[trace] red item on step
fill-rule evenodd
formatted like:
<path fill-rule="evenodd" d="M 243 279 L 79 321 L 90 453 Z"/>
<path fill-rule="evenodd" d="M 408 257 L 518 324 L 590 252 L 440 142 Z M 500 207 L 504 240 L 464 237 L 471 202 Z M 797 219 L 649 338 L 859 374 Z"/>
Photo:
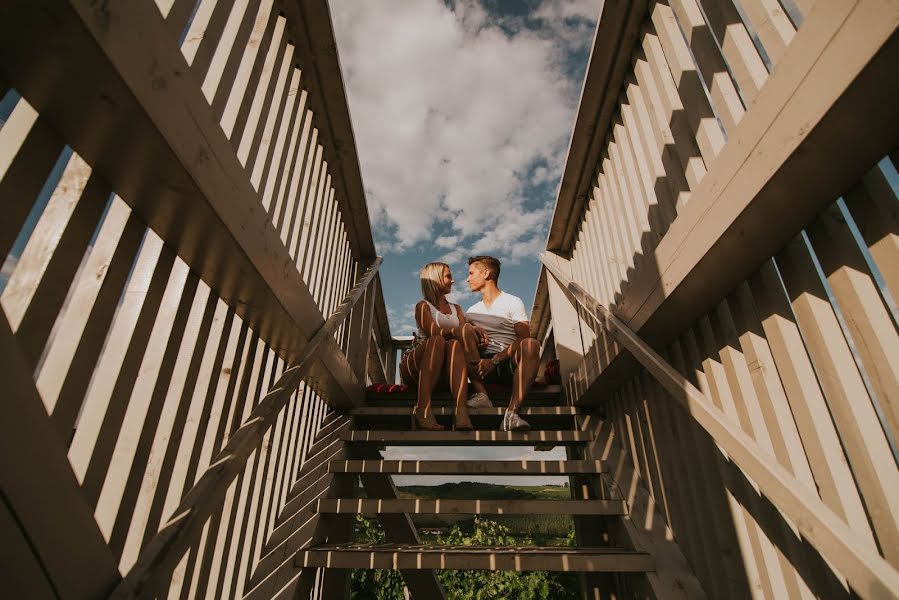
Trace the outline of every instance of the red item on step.
<path fill-rule="evenodd" d="M 408 386 L 403 384 L 371 384 L 366 388 L 368 392 L 380 394 L 403 393 L 408 391 Z"/>

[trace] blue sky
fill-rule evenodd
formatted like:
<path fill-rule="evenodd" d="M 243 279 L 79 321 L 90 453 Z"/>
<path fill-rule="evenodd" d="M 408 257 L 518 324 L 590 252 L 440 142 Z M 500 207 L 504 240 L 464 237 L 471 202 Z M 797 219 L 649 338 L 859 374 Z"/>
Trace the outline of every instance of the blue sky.
<path fill-rule="evenodd" d="M 426 261 L 448 261 L 458 282 L 453 299 L 465 308 L 477 301 L 464 284 L 468 255 L 493 254 L 503 262 L 501 288 L 522 298 L 531 307 L 538 270 L 537 254 L 543 249 L 600 6 L 600 0 L 443 1 L 439 0 L 331 0 L 330 4 L 377 249 L 385 259 L 381 274 L 393 335 L 409 335 L 413 328 L 412 307 L 421 298 L 417 271 Z"/>

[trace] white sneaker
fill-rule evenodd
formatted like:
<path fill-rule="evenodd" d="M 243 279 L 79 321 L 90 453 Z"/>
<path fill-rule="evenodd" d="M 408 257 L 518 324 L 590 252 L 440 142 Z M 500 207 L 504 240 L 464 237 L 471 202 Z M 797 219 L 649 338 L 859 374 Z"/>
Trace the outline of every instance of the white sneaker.
<path fill-rule="evenodd" d="M 478 392 L 473 394 L 468 398 L 467 403 L 468 408 L 492 408 L 493 406 L 487 394 L 482 392 Z"/>
<path fill-rule="evenodd" d="M 526 431 L 530 429 L 530 425 L 517 414 L 517 413 L 507 410 L 504 414 L 502 426 L 502 431 Z"/>

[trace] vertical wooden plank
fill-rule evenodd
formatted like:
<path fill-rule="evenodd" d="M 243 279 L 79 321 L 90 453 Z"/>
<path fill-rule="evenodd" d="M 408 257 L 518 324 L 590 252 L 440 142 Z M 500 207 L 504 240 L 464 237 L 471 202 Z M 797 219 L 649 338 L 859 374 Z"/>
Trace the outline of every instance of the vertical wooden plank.
<path fill-rule="evenodd" d="M 267 165 L 262 173 L 261 180 L 265 184 L 261 184 L 262 191 L 261 196 L 263 206 L 269 214 L 270 219 L 274 225 L 277 221 L 278 207 L 272 205 L 273 200 L 277 203 L 275 192 L 282 184 L 282 180 L 286 177 L 285 173 L 289 170 L 292 147 L 288 148 L 285 156 L 285 146 L 288 142 L 288 134 L 294 131 L 294 120 L 298 109 L 301 96 L 300 87 L 301 72 L 296 68 L 291 68 L 290 80 L 285 93 L 284 103 L 277 118 L 276 125 L 277 135 L 270 151 L 270 158 Z"/>
<path fill-rule="evenodd" d="M 14 514 L 17 522 L 27 533 L 32 551 L 39 555 L 43 569 L 59 597 L 97 597 L 107 595 L 118 582 L 119 575 L 116 563 L 93 519 L 91 508 L 80 493 L 78 483 L 66 458 L 64 442 L 58 438 L 45 412 L 31 376 L 31 368 L 18 351 L 14 335 L 4 315 L 0 314 L 0 357 L 2 361 L 4 393 L 0 396 L 4 417 L 0 422 L 0 478 L 3 482 L 3 505 Z"/>
<path fill-rule="evenodd" d="M 0 131 L 0 198 L 18 198 L 18 202 L 4 202 L 4 217 L 0 222 L 0 257 L 6 258 L 22 228 L 34 202 L 63 150 L 63 145 L 25 99 L 20 99 Z"/>
<path fill-rule="evenodd" d="M 37 368 L 53 328 L 63 307 L 68 292 L 89 247 L 90 240 L 108 204 L 109 190 L 96 178 L 91 178 L 73 205 L 71 197 L 56 203 L 52 197 L 19 259 L 16 269 L 7 283 L 2 296 L 3 306 L 14 327 L 22 350 L 33 366 Z M 62 185 L 56 190 L 67 196 Z M 14 303 L 19 306 L 15 309 L 10 305 Z"/>
<path fill-rule="evenodd" d="M 627 86 L 627 95 L 639 133 L 642 157 L 652 188 L 655 192 L 660 206 L 662 227 L 660 234 L 664 234 L 677 215 L 677 207 L 685 204 L 689 198 L 689 188 L 684 175 L 684 167 L 676 154 L 674 141 L 668 124 L 659 124 L 653 110 L 647 106 L 649 89 L 649 84 L 641 81 L 640 71 L 649 70 L 645 60 L 637 58 L 634 63 L 634 79 Z"/>
<path fill-rule="evenodd" d="M 244 119 L 239 119 L 236 111 L 232 108 L 232 114 L 235 114 L 236 126 L 239 122 L 239 127 L 233 127 L 230 139 L 237 149 L 237 156 L 241 163 L 248 169 L 252 167 L 247 163 L 256 134 L 259 121 L 267 95 L 267 91 L 271 86 L 273 72 L 276 66 L 276 60 L 281 54 L 281 49 L 286 47 L 286 41 L 283 37 L 286 21 L 283 17 L 277 17 L 271 43 L 265 55 L 255 88 L 255 93 L 251 94 L 252 99 Z M 227 107 L 224 114 L 230 114 Z M 225 125 L 230 121 L 226 119 Z M 239 144 L 234 143 L 239 139 Z M 224 130 L 228 132 L 228 126 Z"/>
<path fill-rule="evenodd" d="M 207 28 L 219 3 L 219 0 L 200 0 L 196 8 L 193 13 L 186 16 L 191 19 L 181 46 L 181 50 L 188 65 L 192 65 L 202 42 Z M 223 3 L 229 0 L 222 0 Z"/>
<path fill-rule="evenodd" d="M 248 9 L 249 0 L 236 0 L 233 4 L 222 32 L 221 37 L 210 59 L 209 66 L 206 72 L 201 89 L 208 102 L 212 103 L 221 80 L 227 63 L 232 55 L 237 55 L 238 51 L 234 50 L 239 31 L 244 23 L 251 23 L 250 19 L 245 16 Z"/>
<path fill-rule="evenodd" d="M 317 127 L 313 132 L 313 139 L 310 151 L 315 150 L 314 160 L 308 185 L 304 178 L 302 197 L 303 211 L 297 225 L 299 232 L 297 239 L 298 246 L 293 255 L 298 269 L 303 275 L 306 271 L 309 243 L 314 215 L 317 208 L 315 200 L 320 183 L 322 166 L 322 146 L 315 143 L 318 135 Z M 303 280 L 307 281 L 304 275 Z M 307 175 L 311 172 L 307 171 Z"/>
<path fill-rule="evenodd" d="M 251 35 L 245 48 L 235 75 L 235 80 L 227 95 L 227 100 L 220 102 L 219 98 L 224 96 L 219 94 L 213 104 L 213 109 L 219 118 L 223 131 L 236 147 L 235 140 L 242 139 L 243 129 L 256 94 L 247 94 L 247 89 L 256 89 L 254 82 L 263 76 L 272 40 L 277 44 L 280 37 L 277 14 L 272 10 L 273 0 L 262 0 L 256 18 Z M 242 119 L 238 118 L 243 106 L 246 113 Z M 257 61 L 257 56 L 267 57 Z M 241 124 L 236 132 L 234 126 Z"/>
<path fill-rule="evenodd" d="M 699 146 L 692 126 L 674 80 L 659 39 L 653 31 L 649 30 L 644 34 L 642 48 L 646 57 L 646 69 L 638 62 L 638 74 L 643 71 L 643 81 L 639 80 L 641 85 L 651 82 L 647 87 L 650 97 L 647 106 L 651 111 L 658 106 L 657 119 L 661 127 L 669 127 L 685 172 L 686 179 L 691 190 L 696 188 L 705 174 L 707 161 L 705 153 Z"/>
<path fill-rule="evenodd" d="M 282 128 L 282 116 L 286 106 L 293 98 L 288 87 L 291 74 L 294 48 L 292 44 L 288 43 L 280 60 L 280 65 L 271 96 L 266 98 L 266 104 L 261 116 L 264 121 L 263 127 L 257 130 L 254 138 L 252 147 L 245 166 L 251 171 L 250 180 L 255 190 L 259 191 L 264 177 L 270 167 L 276 141 L 275 137 Z"/>
<path fill-rule="evenodd" d="M 225 303 L 211 295 L 207 286 L 200 281 L 197 297 L 207 296 L 206 311 L 212 308 L 213 312 L 208 334 L 203 345 L 198 345 L 194 352 L 194 361 L 201 357 L 192 394 L 181 401 L 189 403 L 189 407 L 172 465 L 172 471 L 164 504 L 161 513 L 160 524 L 171 518 L 183 495 L 188 477 L 189 466 L 193 448 L 201 438 L 202 425 L 201 420 L 208 393 L 210 380 L 215 380 L 212 375 L 217 356 L 221 353 L 218 348 L 228 342 L 224 335 L 228 309 Z M 150 540 L 145 536 L 142 546 Z M 185 392 L 192 391 L 186 388 Z"/>
<path fill-rule="evenodd" d="M 811 489 L 815 489 L 815 484 L 792 413 L 771 352 L 759 321 L 748 284 L 745 282 L 739 285 L 730 304 L 733 310 L 734 330 L 739 336 L 739 344 L 745 354 L 745 358 L 753 385 L 773 446 L 773 450 L 780 463 Z"/>
<path fill-rule="evenodd" d="M 767 78 L 768 72 L 737 10 L 731 1 L 721 2 L 714 0 L 699 0 L 708 24 L 717 39 L 718 44 L 738 87 L 745 106 L 750 107 Z"/>
<path fill-rule="evenodd" d="M 302 119 L 302 128 L 296 152 L 292 174 L 289 185 L 285 191 L 284 205 L 286 209 L 281 220 L 278 224 L 283 242 L 293 258 L 292 252 L 296 245 L 295 236 L 298 230 L 296 224 L 302 212 L 302 199 L 300 183 L 304 176 L 308 178 L 308 171 L 311 167 L 312 156 L 309 152 L 309 136 L 312 117 L 311 111 L 304 107 Z"/>
<path fill-rule="evenodd" d="M 845 203 L 863 239 L 868 246 L 871 255 L 894 301 L 899 297 L 899 215 L 896 210 L 897 198 L 881 167 L 877 166 L 864 175 L 859 183 L 851 188 L 845 195 Z"/>
<path fill-rule="evenodd" d="M 860 489 L 879 544 L 887 559 L 894 565 L 899 547 L 897 524 L 899 516 L 899 497 L 890 490 L 899 489 L 899 475 L 895 468 L 895 461 L 850 350 L 815 268 L 804 240 L 798 236 L 777 257 L 777 262 L 806 346 L 810 355 Z"/>
<path fill-rule="evenodd" d="M 772 457 L 779 458 L 763 415 L 761 406 L 756 397 L 745 356 L 739 343 L 728 303 L 724 299 L 717 307 L 712 319 L 714 338 L 717 342 L 719 354 L 734 401 L 742 421 L 750 424 L 746 430 L 764 451 L 768 452 Z M 765 560 L 767 577 L 776 597 L 811 597 L 811 593 L 804 586 L 800 591 L 795 576 L 795 571 L 786 555 L 790 549 L 775 545 L 774 541 L 785 536 L 785 530 L 793 527 L 792 523 L 786 523 L 778 517 L 777 522 L 765 524 L 761 503 L 751 494 L 752 502 L 749 509 L 756 527 L 759 543 Z M 797 562 L 801 559 L 793 553 L 792 560 Z"/>
<path fill-rule="evenodd" d="M 854 530 L 874 544 L 869 523 L 855 485 L 847 485 L 853 478 L 838 435 L 830 416 L 830 411 L 825 400 L 774 262 L 769 260 L 750 281 L 750 286 L 780 380 L 783 384 L 809 463 L 815 478 L 815 486 L 824 502 Z"/>
<path fill-rule="evenodd" d="M 37 386 L 62 440 L 70 440 L 93 373 L 137 253 L 145 232 L 145 227 L 137 221 L 125 203 L 116 196 L 113 200 L 81 273 L 77 279 L 67 307 L 60 316 L 55 337 L 47 352 L 37 377 Z"/>
<path fill-rule="evenodd" d="M 891 314 L 881 297 L 875 279 L 838 206 L 832 205 L 820 213 L 807 229 L 809 238 L 838 305 L 843 314 L 846 325 L 876 398 L 885 417 L 886 427 L 894 436 L 899 435 L 899 336 Z"/>
<path fill-rule="evenodd" d="M 144 344 L 151 331 L 152 322 L 151 317 L 158 308 L 174 257 L 163 258 L 163 241 L 152 232 L 148 232 L 138 257 L 121 305 L 109 331 L 104 333 L 109 339 L 97 364 L 69 452 L 69 457 L 79 481 L 90 486 L 85 492 L 93 505 L 96 501 L 111 458 L 116 433 L 128 401 L 122 396 L 130 387 L 143 354 Z"/>
<path fill-rule="evenodd" d="M 184 428 L 190 396 L 184 397 L 189 388 L 190 370 L 199 349 L 203 348 L 204 320 L 208 321 L 209 289 L 195 280 L 196 290 L 192 296 L 191 306 L 171 377 L 156 433 L 147 461 L 146 474 L 141 481 L 132 513 L 131 525 L 123 546 L 120 565 L 132 565 L 145 542 L 157 531 L 160 523 L 159 507 L 164 500 L 171 481 L 168 474 L 177 467 L 167 458 L 185 432 Z"/>
<path fill-rule="evenodd" d="M 294 188 L 292 183 L 298 175 L 297 171 L 301 170 L 302 164 L 295 157 L 299 145 L 298 138 L 300 132 L 307 99 L 307 91 L 301 90 L 299 97 L 297 109 L 293 117 L 293 125 L 290 138 L 287 144 L 288 153 L 285 159 L 285 165 L 280 174 L 278 188 L 275 197 L 275 204 L 271 212 L 273 223 L 280 234 L 282 241 L 285 245 L 288 232 L 284 226 L 285 216 L 288 212 L 290 205 L 289 199 L 294 196 L 287 196 Z"/>
<path fill-rule="evenodd" d="M 742 562 L 741 570 L 745 575 L 748 591 L 752 597 L 764 597 L 767 592 L 771 598 L 771 588 L 764 571 L 764 557 L 754 528 L 752 519 L 732 493 L 734 482 L 727 469 L 720 450 L 714 454 L 714 463 L 722 482 L 730 512 L 732 525 L 740 551 Z M 716 358 L 711 355 L 708 345 L 709 326 L 705 318 L 705 331 L 702 336 L 703 346 L 701 351 L 694 334 L 691 330 L 685 337 L 685 351 L 688 364 L 694 365 L 697 386 L 715 405 L 736 422 L 739 422 L 730 392 L 724 382 L 723 368 Z"/>
<path fill-rule="evenodd" d="M 778 0 L 741 0 L 741 4 L 749 21 L 758 36 L 771 63 L 776 66 L 786 50 L 796 32 L 795 28 Z"/>
<path fill-rule="evenodd" d="M 725 144 L 724 135 L 715 117 L 714 111 L 704 90 L 689 50 L 682 37 L 673 12 L 670 7 L 657 3 L 652 10 L 652 19 L 661 48 L 675 86 L 682 100 L 686 115 L 705 163 L 709 164 Z"/>
<path fill-rule="evenodd" d="M 745 112 L 744 106 L 729 73 L 725 60 L 699 7 L 696 0 L 671 0 L 671 6 L 689 47 L 699 72 L 711 97 L 712 104 L 723 123 L 725 132 L 733 131 Z"/>
<path fill-rule="evenodd" d="M 223 112 L 236 80 L 239 76 L 240 67 L 246 54 L 251 51 L 249 45 L 255 43 L 258 47 L 268 14 L 265 0 L 247 0 L 247 5 L 241 18 L 237 24 L 233 36 L 233 40 L 229 45 L 227 55 L 220 59 L 218 54 L 221 49 L 217 49 L 217 53 L 207 77 L 209 80 L 215 72 L 215 81 L 204 82 L 204 92 L 215 116 L 221 122 Z M 252 52 L 257 52 L 255 47 Z M 230 21 L 227 27 L 231 27 Z"/>
<path fill-rule="evenodd" d="M 689 494 L 685 502 L 694 508 L 689 519 L 696 531 L 700 532 L 714 586 L 728 595 L 744 598 L 750 597 L 748 578 L 742 564 L 743 547 L 739 538 L 733 518 L 732 503 L 717 466 L 717 448 L 708 435 L 680 405 L 670 403 L 673 399 L 657 384 L 655 393 L 664 399 L 663 406 L 670 417 L 671 435 L 683 442 L 683 451 L 687 462 L 681 466 L 689 487 Z M 692 349 L 696 341 L 691 341 L 692 331 L 670 346 L 671 365 L 698 387 L 706 378 L 701 370 L 693 367 Z"/>
<path fill-rule="evenodd" d="M 126 402 L 115 442 L 111 445 L 114 458 L 109 463 L 97 501 L 95 513 L 98 524 L 108 539 L 111 535 L 132 468 L 143 473 L 142 465 L 134 464 L 144 433 L 145 422 L 155 396 L 154 392 L 169 342 L 170 335 L 178 336 L 183 330 L 177 330 L 178 322 L 177 315 L 187 280 L 188 269 L 186 264 L 178 259 L 171 269 L 167 284 L 156 312 L 156 318 L 146 344 L 146 349 L 140 362 L 139 372 L 133 381 L 130 392 L 123 397 Z M 126 505 L 125 512 L 130 511 L 132 507 Z M 157 424 L 151 421 L 150 426 L 155 428 Z"/>

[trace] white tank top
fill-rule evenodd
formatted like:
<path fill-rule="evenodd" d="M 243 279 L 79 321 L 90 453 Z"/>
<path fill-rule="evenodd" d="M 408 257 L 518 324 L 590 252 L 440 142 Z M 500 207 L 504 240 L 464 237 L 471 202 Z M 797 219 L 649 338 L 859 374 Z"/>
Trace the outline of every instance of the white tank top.
<path fill-rule="evenodd" d="M 451 304 L 452 314 L 444 314 L 436 307 L 426 300 L 425 301 L 430 309 L 432 318 L 439 328 L 450 328 L 457 327 L 460 325 L 455 305 Z M 419 337 L 428 337 L 428 335 L 419 327 L 418 332 Z"/>

